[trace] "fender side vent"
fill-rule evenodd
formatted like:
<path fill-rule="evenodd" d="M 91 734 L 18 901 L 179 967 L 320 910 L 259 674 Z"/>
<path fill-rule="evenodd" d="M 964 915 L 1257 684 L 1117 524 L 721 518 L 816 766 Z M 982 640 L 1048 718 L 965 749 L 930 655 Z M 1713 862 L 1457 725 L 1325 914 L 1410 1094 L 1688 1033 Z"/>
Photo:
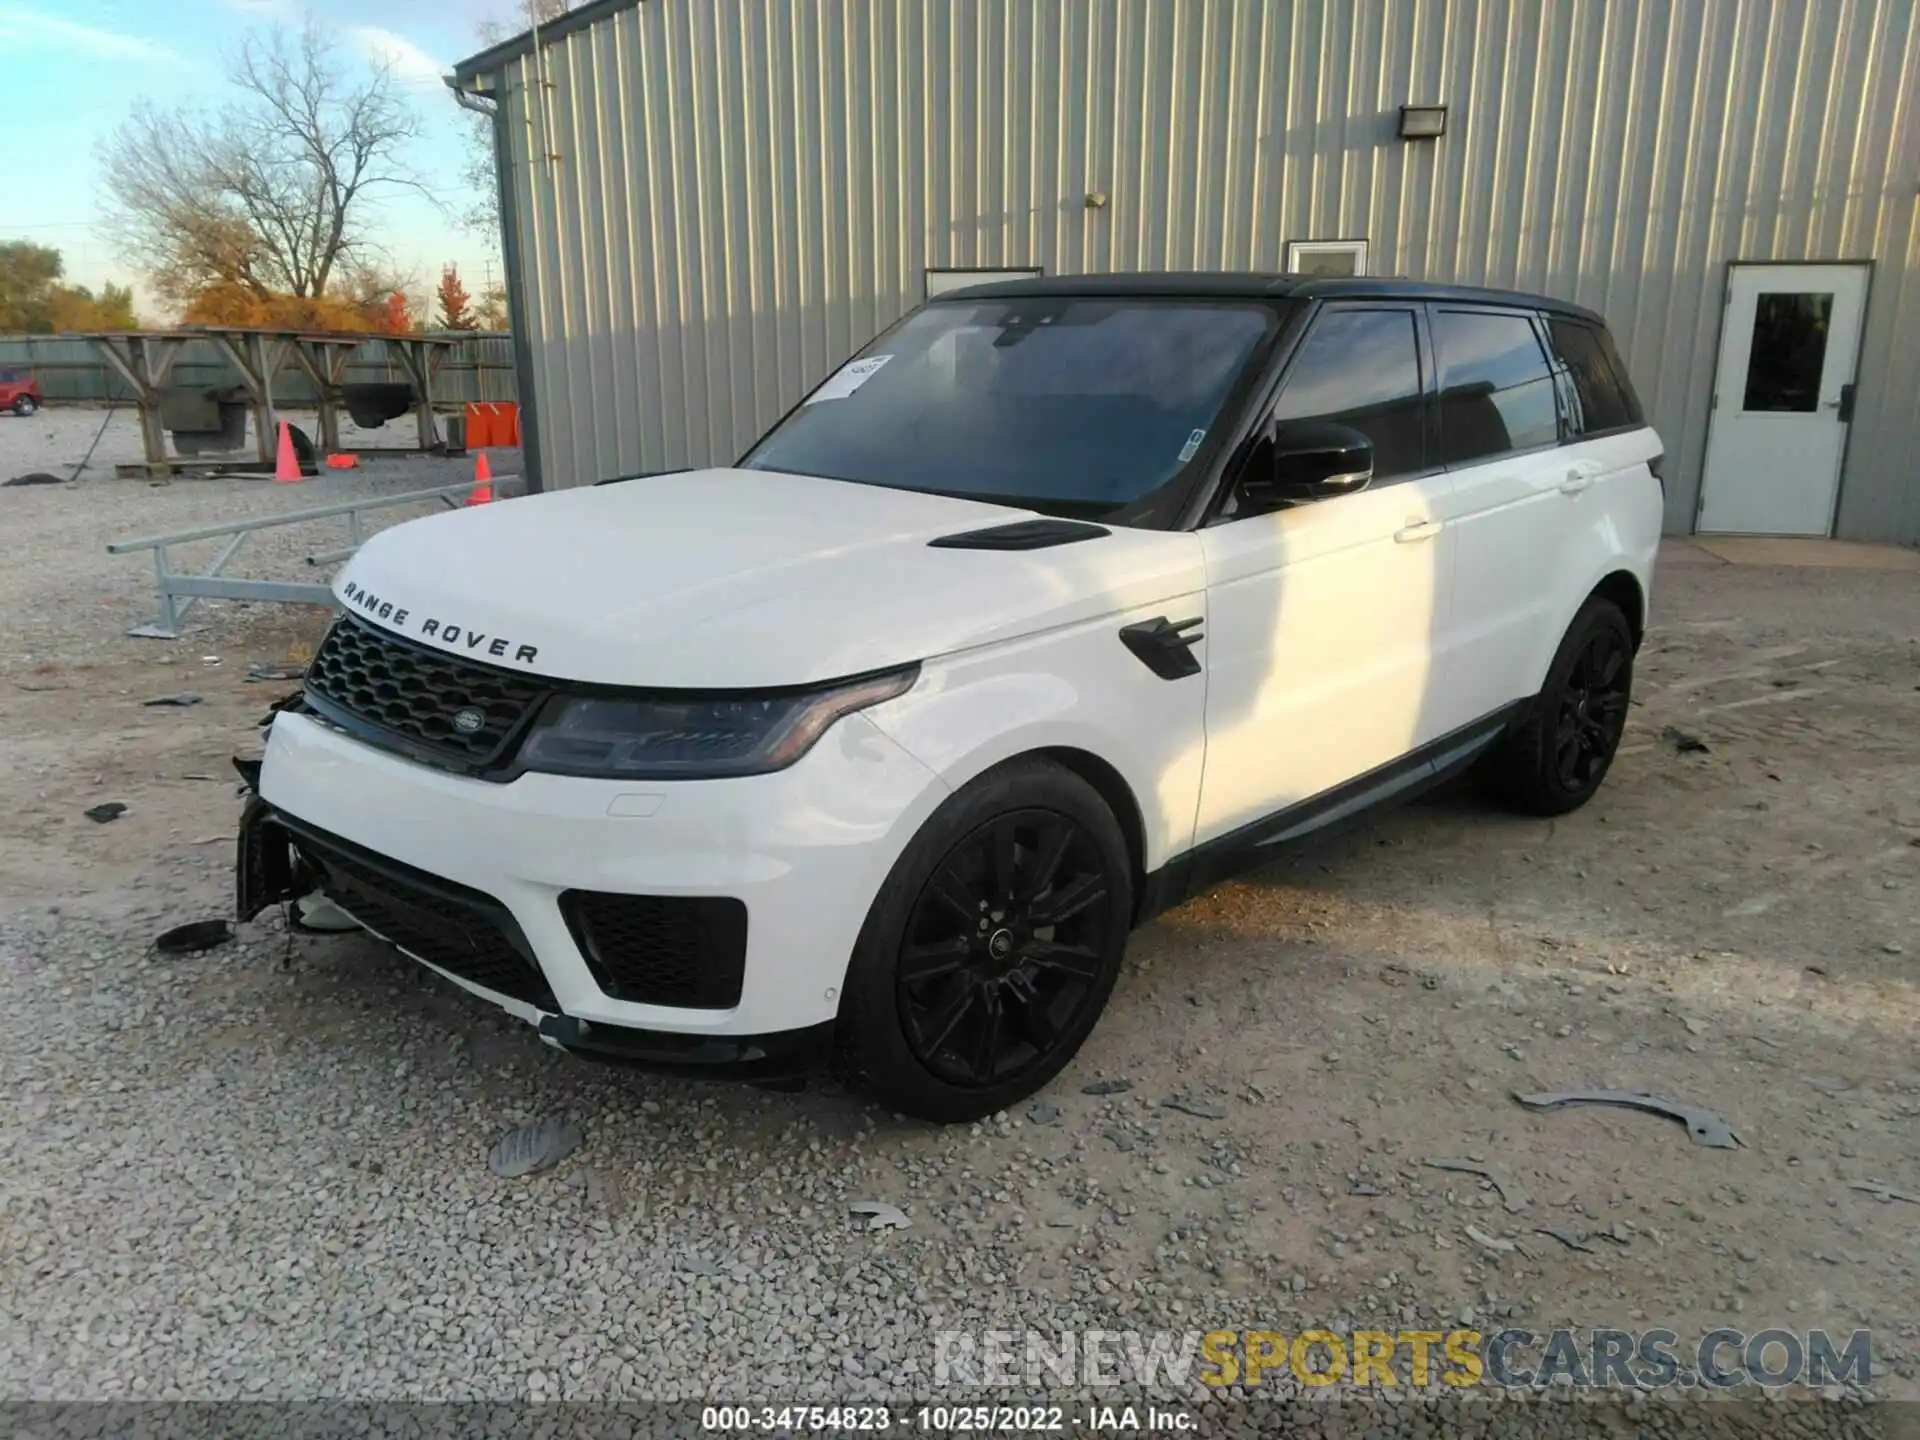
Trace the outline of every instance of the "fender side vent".
<path fill-rule="evenodd" d="M 1089 522 L 1051 518 L 1020 521 L 938 537 L 928 542 L 930 547 L 978 550 L 1016 551 L 1044 549 L 1104 537 L 1111 533 L 1107 528 Z"/>

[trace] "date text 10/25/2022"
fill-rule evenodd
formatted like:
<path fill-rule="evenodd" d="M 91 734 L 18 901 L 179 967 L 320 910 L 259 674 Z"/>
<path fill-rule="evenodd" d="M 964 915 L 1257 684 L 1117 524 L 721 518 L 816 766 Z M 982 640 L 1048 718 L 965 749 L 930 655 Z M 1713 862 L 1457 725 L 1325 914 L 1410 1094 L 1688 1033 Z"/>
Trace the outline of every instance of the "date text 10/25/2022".
<path fill-rule="evenodd" d="M 1049 1433 L 1084 1431 L 1123 1433 L 1187 1433 L 1198 1429 L 1197 1419 L 1185 1409 L 1147 1404 L 1091 1405 L 1087 1406 L 959 1404 L 894 1408 L 880 1405 L 731 1405 L 705 1407 L 700 1418 L 703 1431 L 779 1434 L 898 1431 L 928 1434 Z"/>

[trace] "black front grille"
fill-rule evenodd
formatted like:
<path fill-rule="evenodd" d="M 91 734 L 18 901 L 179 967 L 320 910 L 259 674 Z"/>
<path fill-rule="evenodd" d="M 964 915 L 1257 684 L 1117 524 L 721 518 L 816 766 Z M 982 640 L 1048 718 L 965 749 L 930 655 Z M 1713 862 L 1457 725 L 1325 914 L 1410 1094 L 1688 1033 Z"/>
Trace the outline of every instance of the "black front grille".
<path fill-rule="evenodd" d="M 747 911 L 743 901 L 725 897 L 664 897 L 569 890 L 560 897 L 560 909 L 595 981 L 606 995 L 623 1001 L 689 1008 L 724 1009 L 738 1005 L 742 991 L 747 935 Z"/>
<path fill-rule="evenodd" d="M 306 696 L 316 712 L 375 742 L 465 769 L 479 769 L 497 762 L 549 690 L 540 679 L 465 661 L 402 639 L 345 614 L 330 627 L 306 675 Z"/>
<path fill-rule="evenodd" d="M 300 853 L 321 873 L 323 891 L 373 932 L 414 955 L 475 984 L 557 1014 L 560 1009 L 512 914 L 489 895 L 367 852 L 335 837 L 300 826 L 291 827 Z"/>

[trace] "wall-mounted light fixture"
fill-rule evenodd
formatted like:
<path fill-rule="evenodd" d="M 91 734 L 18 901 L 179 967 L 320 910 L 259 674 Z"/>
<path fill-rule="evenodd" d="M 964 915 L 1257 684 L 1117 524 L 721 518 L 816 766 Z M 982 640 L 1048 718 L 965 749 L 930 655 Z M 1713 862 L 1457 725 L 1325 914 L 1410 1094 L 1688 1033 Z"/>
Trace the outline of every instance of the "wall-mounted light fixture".
<path fill-rule="evenodd" d="M 1404 105 L 1400 107 L 1398 135 L 1404 140 L 1439 138 L 1446 133 L 1448 110 L 1447 105 Z"/>

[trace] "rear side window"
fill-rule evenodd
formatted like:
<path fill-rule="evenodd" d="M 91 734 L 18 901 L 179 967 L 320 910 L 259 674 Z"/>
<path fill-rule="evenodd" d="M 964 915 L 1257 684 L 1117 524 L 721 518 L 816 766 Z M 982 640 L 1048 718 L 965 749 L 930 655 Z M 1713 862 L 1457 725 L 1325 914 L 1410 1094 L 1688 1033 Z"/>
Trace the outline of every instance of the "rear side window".
<path fill-rule="evenodd" d="M 1559 435 L 1553 376 L 1530 319 L 1521 315 L 1471 311 L 1438 310 L 1431 317 L 1439 366 L 1442 463 L 1454 465 L 1496 457 L 1505 453 L 1558 443 Z"/>
<path fill-rule="evenodd" d="M 1571 320 L 1549 320 L 1549 332 L 1554 348 L 1565 365 L 1570 379 L 1569 435 L 1574 437 L 1636 426 L 1640 421 L 1639 410 L 1605 334 L 1594 328 Z"/>
<path fill-rule="evenodd" d="M 1273 416 L 1278 421 L 1321 419 L 1346 424 L 1366 435 L 1373 447 L 1376 481 L 1418 473 L 1427 468 L 1420 368 L 1414 314 L 1410 309 L 1330 310 L 1316 320 L 1293 363 Z"/>

